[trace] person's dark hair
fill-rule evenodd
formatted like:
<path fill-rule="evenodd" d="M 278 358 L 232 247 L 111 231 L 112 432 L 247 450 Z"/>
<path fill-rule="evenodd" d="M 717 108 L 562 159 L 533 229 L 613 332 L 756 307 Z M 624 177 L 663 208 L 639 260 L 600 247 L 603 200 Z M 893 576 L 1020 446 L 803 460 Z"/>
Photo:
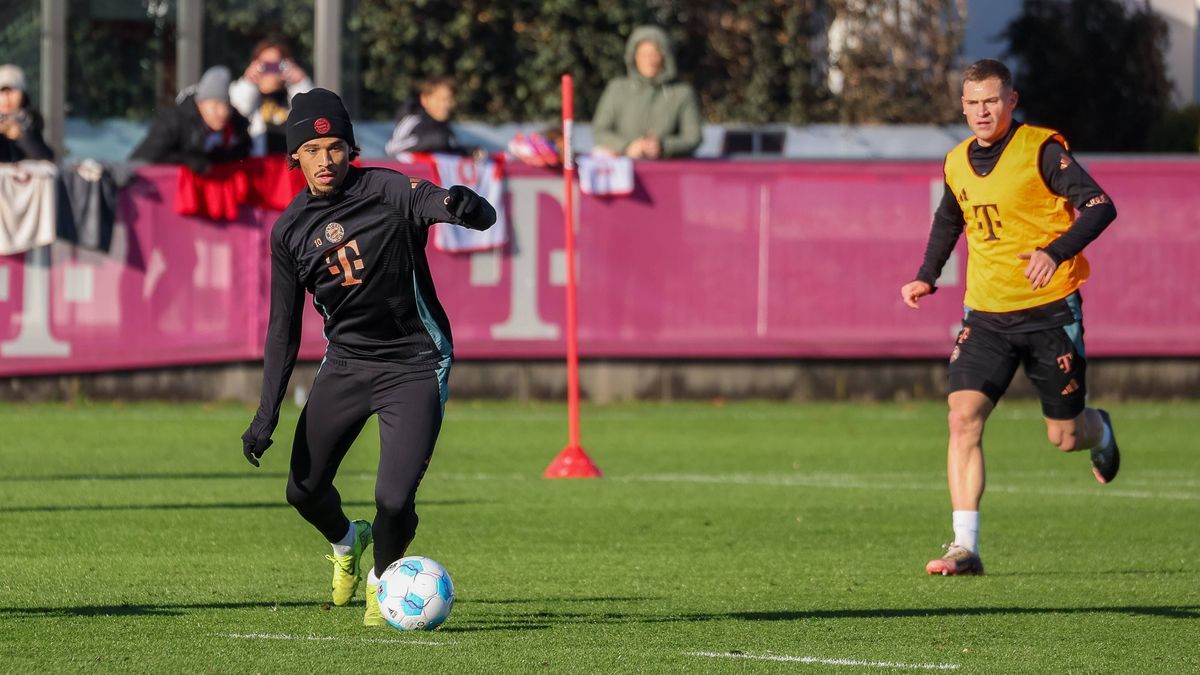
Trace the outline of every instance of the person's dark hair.
<path fill-rule="evenodd" d="M 421 96 L 432 94 L 438 88 L 444 86 L 449 88 L 452 95 L 457 94 L 458 90 L 458 86 L 454 78 L 447 76 L 440 76 L 436 77 L 432 77 L 422 81 L 419 87 L 419 92 Z"/>
<path fill-rule="evenodd" d="M 351 146 L 350 148 L 349 161 L 353 162 L 355 160 L 359 157 L 361 151 L 358 146 Z M 292 155 L 288 155 L 287 160 L 288 171 L 299 167 L 299 162 Z"/>
<path fill-rule="evenodd" d="M 260 41 L 254 46 L 251 56 L 251 61 L 257 60 L 263 52 L 268 49 L 273 48 L 279 51 L 282 58 L 290 61 L 294 61 L 292 52 L 288 45 L 280 40 L 275 38 L 267 38 Z"/>
<path fill-rule="evenodd" d="M 999 79 L 1003 89 L 1012 90 L 1013 84 L 1011 71 L 1000 61 L 993 59 L 982 59 L 969 66 L 963 74 L 963 85 L 967 82 L 981 82 L 993 78 Z"/>

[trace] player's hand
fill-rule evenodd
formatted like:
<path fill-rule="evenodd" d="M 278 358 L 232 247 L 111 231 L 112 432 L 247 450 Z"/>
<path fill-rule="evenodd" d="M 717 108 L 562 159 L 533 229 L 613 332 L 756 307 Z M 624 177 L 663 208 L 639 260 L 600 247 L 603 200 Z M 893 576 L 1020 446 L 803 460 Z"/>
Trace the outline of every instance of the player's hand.
<path fill-rule="evenodd" d="M 477 194 L 468 188 L 460 185 L 454 185 L 449 188 L 444 204 L 447 210 L 458 219 L 463 221 L 468 222 L 479 212 L 481 199 Z"/>
<path fill-rule="evenodd" d="M 1050 281 L 1058 266 L 1050 255 L 1041 250 L 1037 250 L 1029 253 L 1018 254 L 1018 258 L 1028 262 L 1024 273 L 1033 290 L 1045 287 Z"/>
<path fill-rule="evenodd" d="M 268 448 L 273 444 L 269 434 L 265 437 L 256 437 L 253 433 L 253 426 L 242 435 L 243 445 L 243 453 L 249 463 L 256 467 L 261 466 L 259 461 Z"/>
<path fill-rule="evenodd" d="M 915 280 L 904 285 L 901 289 L 900 294 L 905 304 L 914 309 L 919 309 L 918 301 L 921 298 L 932 293 L 932 289 L 931 285 L 923 281 Z"/>

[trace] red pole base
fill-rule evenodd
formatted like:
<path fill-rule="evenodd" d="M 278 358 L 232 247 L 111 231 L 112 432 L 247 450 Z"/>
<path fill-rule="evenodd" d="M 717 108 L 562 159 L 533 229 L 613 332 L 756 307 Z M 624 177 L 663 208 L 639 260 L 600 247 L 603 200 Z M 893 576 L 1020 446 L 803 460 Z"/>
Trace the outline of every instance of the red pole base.
<path fill-rule="evenodd" d="M 548 479 L 569 478 L 598 478 L 602 476 L 602 472 L 592 461 L 581 447 L 575 446 L 568 446 L 560 452 L 543 473 L 543 477 Z"/>

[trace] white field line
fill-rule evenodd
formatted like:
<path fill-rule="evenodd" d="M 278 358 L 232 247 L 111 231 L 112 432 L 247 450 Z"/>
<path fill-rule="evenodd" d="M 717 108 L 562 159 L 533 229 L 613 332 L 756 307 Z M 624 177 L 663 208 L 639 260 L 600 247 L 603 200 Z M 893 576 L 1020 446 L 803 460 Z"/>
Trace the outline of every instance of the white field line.
<path fill-rule="evenodd" d="M 455 643 L 423 640 L 389 639 L 372 638 L 356 639 L 343 637 L 310 635 L 306 636 L 296 636 L 284 634 L 276 634 L 254 633 L 248 634 L 230 633 L 223 636 L 236 639 L 276 640 L 293 641 L 340 641 L 370 643 L 399 644 L 430 646 L 447 646 Z"/>
<path fill-rule="evenodd" d="M 609 476 L 609 480 L 620 482 L 645 482 L 772 486 L 777 487 L 805 487 L 831 489 L 946 491 L 946 484 L 941 481 L 896 480 L 895 476 L 877 479 L 854 474 L 813 473 L 809 474 L 654 474 Z M 991 484 L 986 487 L 989 492 L 1023 495 L 1106 497 L 1193 501 L 1200 501 L 1200 492 L 1167 492 L 1140 490 L 1101 488 L 1097 490 L 1074 488 L 1024 487 L 1016 485 Z M 521 481 L 541 478 L 522 474 L 459 473 L 437 473 L 434 479 L 466 481 Z M 375 474 L 363 475 L 373 480 Z"/>
<path fill-rule="evenodd" d="M 873 667 L 880 668 L 918 670 L 955 670 L 960 668 L 960 664 L 915 664 L 892 662 L 880 662 L 849 659 L 833 659 L 803 656 L 773 655 L 758 655 L 742 653 L 700 652 L 685 652 L 684 655 L 714 658 L 722 658 L 787 662 L 836 666 Z"/>
<path fill-rule="evenodd" d="M 901 482 L 865 480 L 860 477 L 841 474 L 806 474 L 784 475 L 758 474 L 650 474 L 612 477 L 615 481 L 636 482 L 668 482 L 729 484 L 846 489 L 938 491 L 947 490 L 944 483 Z M 1190 492 L 1157 492 L 1137 490 L 1105 489 L 1099 491 L 1084 489 L 1032 487 L 1028 488 L 1011 485 L 987 485 L 987 491 L 1011 494 L 1025 494 L 1059 496 L 1092 496 L 1195 501 L 1200 499 L 1200 493 Z"/>

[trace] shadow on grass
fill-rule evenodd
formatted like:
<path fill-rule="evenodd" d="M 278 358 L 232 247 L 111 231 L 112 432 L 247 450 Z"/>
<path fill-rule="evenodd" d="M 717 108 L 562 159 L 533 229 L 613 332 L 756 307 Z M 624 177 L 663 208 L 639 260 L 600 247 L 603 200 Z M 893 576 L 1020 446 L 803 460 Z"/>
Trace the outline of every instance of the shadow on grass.
<path fill-rule="evenodd" d="M 289 475 L 285 472 L 271 472 L 257 471 L 249 467 L 244 471 L 216 472 L 166 472 L 107 474 L 60 474 L 13 476 L 0 476 L 0 482 L 41 482 L 72 481 L 113 481 L 166 480 L 216 480 L 239 479 L 260 479 L 265 478 L 284 479 Z"/>
<path fill-rule="evenodd" d="M 511 598 L 489 599 L 456 599 L 456 604 L 491 605 L 504 605 L 517 604 L 591 602 L 632 602 L 661 600 L 661 597 L 640 596 L 636 597 L 598 596 L 594 597 Z"/>
<path fill-rule="evenodd" d="M 692 620 L 737 619 L 753 621 L 787 621 L 817 619 L 902 618 L 956 617 L 965 616 L 1003 616 L 1057 614 L 1075 615 L 1082 614 L 1112 614 L 1180 619 L 1200 619 L 1200 606 L 1156 606 L 1138 605 L 1134 606 L 1057 607 L 992 607 L 860 609 L 837 610 L 736 612 L 727 614 L 695 615 Z"/>
<path fill-rule="evenodd" d="M 563 612 L 541 611 L 500 618 L 482 617 L 442 628 L 446 632 L 472 632 L 518 630 L 538 630 L 572 624 L 626 624 L 683 623 L 717 621 L 789 621 L 853 619 L 967 617 L 993 616 L 1109 614 L 1191 620 L 1200 619 L 1200 605 L 1172 606 L 1133 605 L 1128 606 L 1060 607 L 931 607 L 793 611 L 770 611 L 676 614 L 638 614 L 615 612 Z M 196 610 L 232 610 L 262 608 L 296 607 L 323 608 L 323 603 L 303 601 L 261 602 L 233 602 L 162 604 L 131 604 L 71 607 L 0 607 L 0 616 L 38 618 L 86 617 L 175 616 Z M 648 598 L 543 598 L 534 601 L 555 602 L 589 602 L 642 600 Z M 486 604 L 486 600 L 474 604 Z"/>
<path fill-rule="evenodd" d="M 303 601 L 286 601 L 282 602 L 225 602 L 182 604 L 132 604 L 66 607 L 0 607 L 0 614 L 12 617 L 80 617 L 113 616 L 177 616 L 193 610 L 210 610 L 297 607 L 321 608 L 323 603 Z"/>
<path fill-rule="evenodd" d="M 271 502 L 233 502 L 145 504 L 123 505 L 57 505 L 0 507 L 0 514 L 11 513 L 97 512 L 122 511 L 151 511 L 245 509 L 290 509 L 294 508 L 282 500 Z M 481 500 L 418 500 L 417 507 L 472 505 L 489 503 Z M 374 501 L 342 501 L 344 507 L 363 507 L 370 508 L 375 506 Z"/>

